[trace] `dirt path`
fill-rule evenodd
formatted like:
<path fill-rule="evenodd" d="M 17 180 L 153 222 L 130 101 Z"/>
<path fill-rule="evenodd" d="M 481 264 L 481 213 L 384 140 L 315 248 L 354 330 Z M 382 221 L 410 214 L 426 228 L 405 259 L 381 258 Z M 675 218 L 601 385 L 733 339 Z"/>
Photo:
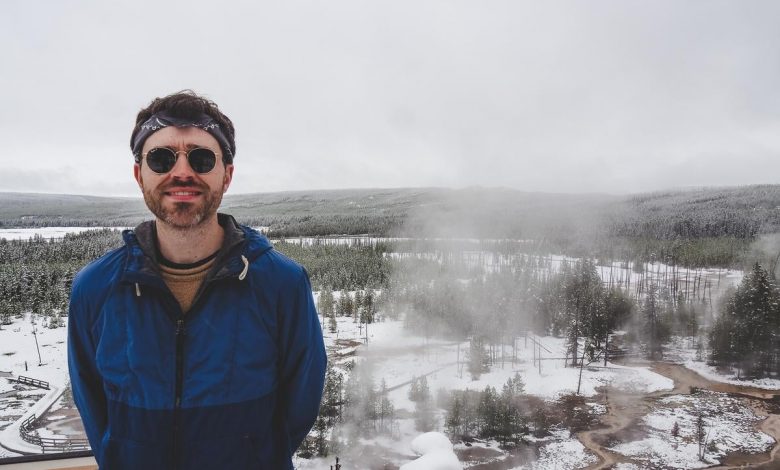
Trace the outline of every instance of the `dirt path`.
<path fill-rule="evenodd" d="M 628 401 L 619 397 L 617 391 L 604 389 L 604 395 L 608 413 L 601 418 L 601 422 L 606 427 L 579 432 L 577 437 L 585 447 L 593 452 L 598 457 L 599 461 L 585 468 L 589 470 L 606 469 L 618 463 L 628 461 L 626 457 L 607 449 L 609 436 L 614 434 L 633 425 L 640 417 L 646 414 L 649 408 L 644 401 L 637 402 L 635 396 L 633 404 L 629 405 Z M 612 397 L 608 396 L 611 392 Z"/>
<path fill-rule="evenodd" d="M 744 386 L 712 381 L 689 369 L 679 364 L 656 362 L 651 365 L 651 370 L 675 381 L 675 389 L 672 393 L 690 394 L 692 387 L 718 392 L 733 394 L 750 398 L 754 398 L 762 400 L 771 400 L 776 396 L 780 395 L 780 390 L 769 390 L 751 386 Z"/>
<path fill-rule="evenodd" d="M 660 397 L 679 394 L 690 394 L 694 388 L 703 389 L 735 395 L 745 398 L 756 415 L 766 418 L 756 424 L 756 428 L 774 438 L 776 442 L 772 450 L 761 454 L 734 454 L 726 457 L 722 465 L 711 468 L 724 469 L 742 468 L 747 465 L 759 469 L 773 469 L 780 468 L 780 417 L 777 413 L 777 403 L 769 403 L 780 396 L 780 391 L 773 391 L 750 386 L 742 386 L 712 381 L 681 365 L 661 362 L 651 363 L 651 370 L 674 381 L 674 390 L 649 393 L 639 396 L 619 392 L 608 387 L 603 390 L 605 404 L 608 410 L 601 420 L 605 427 L 581 432 L 576 435 L 583 445 L 599 457 L 600 461 L 585 468 L 589 470 L 597 470 L 608 469 L 619 462 L 632 462 L 630 458 L 608 450 L 610 436 L 630 433 L 637 421 L 649 412 L 655 400 Z"/>

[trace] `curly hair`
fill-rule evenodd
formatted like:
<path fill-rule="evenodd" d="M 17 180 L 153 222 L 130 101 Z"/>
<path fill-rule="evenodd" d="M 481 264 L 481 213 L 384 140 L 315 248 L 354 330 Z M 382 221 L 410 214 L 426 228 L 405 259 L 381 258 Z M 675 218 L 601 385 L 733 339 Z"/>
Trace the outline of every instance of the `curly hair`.
<path fill-rule="evenodd" d="M 131 135 L 130 142 L 131 150 L 136 136 L 140 130 L 142 124 L 154 114 L 164 111 L 175 117 L 195 119 L 203 114 L 207 115 L 217 122 L 228 141 L 230 148 L 230 152 L 223 152 L 229 161 L 224 162 L 230 164 L 235 153 L 235 131 L 232 121 L 218 109 L 217 103 L 197 94 L 193 90 L 186 89 L 161 98 L 156 98 L 146 107 L 140 110 L 136 118 L 136 123 Z"/>

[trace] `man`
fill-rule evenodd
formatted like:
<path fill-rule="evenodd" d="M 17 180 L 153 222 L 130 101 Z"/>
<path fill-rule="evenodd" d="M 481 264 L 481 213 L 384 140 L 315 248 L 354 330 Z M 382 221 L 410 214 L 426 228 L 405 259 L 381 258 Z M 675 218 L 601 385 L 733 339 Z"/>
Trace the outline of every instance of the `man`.
<path fill-rule="evenodd" d="M 130 142 L 135 159 L 134 176 L 155 219 L 123 232 L 124 246 L 109 253 L 84 268 L 74 279 L 69 314 L 69 365 L 73 394 L 100 469 L 292 469 L 291 457 L 311 427 L 317 415 L 323 386 L 326 356 L 307 274 L 302 267 L 274 250 L 265 236 L 216 211 L 232 179 L 235 147 L 233 123 L 212 102 L 188 90 L 155 100 L 138 114 Z"/>

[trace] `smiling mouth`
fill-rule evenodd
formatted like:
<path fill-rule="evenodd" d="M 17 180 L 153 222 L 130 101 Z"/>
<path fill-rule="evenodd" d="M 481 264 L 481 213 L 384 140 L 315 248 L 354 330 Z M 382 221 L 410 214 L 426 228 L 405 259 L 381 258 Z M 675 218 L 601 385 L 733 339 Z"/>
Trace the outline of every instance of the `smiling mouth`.
<path fill-rule="evenodd" d="M 177 190 L 173 191 L 165 191 L 163 194 L 173 200 L 182 202 L 191 201 L 198 197 L 202 195 L 202 191 L 184 190 Z"/>
<path fill-rule="evenodd" d="M 173 191 L 171 192 L 165 192 L 166 195 L 177 196 L 193 196 L 201 194 L 199 193 L 201 192 L 193 191 Z"/>

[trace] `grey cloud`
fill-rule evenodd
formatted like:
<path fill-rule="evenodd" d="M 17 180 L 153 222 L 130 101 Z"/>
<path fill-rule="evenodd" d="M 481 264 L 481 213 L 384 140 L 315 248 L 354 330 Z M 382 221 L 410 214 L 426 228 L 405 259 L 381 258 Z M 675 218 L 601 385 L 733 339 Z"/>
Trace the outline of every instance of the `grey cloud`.
<path fill-rule="evenodd" d="M 378 186 L 507 186 L 530 190 L 563 192 L 650 189 L 686 184 L 686 176 L 668 178 L 668 167 L 690 168 L 706 154 L 709 167 L 690 177 L 691 184 L 740 184 L 763 181 L 780 170 L 780 158 L 769 158 L 732 172 L 733 160 L 780 153 L 778 125 L 780 65 L 778 53 L 780 4 L 768 1 L 647 2 L 357 1 L 234 2 L 218 11 L 209 1 L 41 4 L 12 0 L 0 20 L 3 72 L 0 76 L 0 137 L 12 151 L 0 153 L 0 165 L 9 166 L 17 152 L 50 156 L 50 146 L 61 147 L 58 157 L 40 157 L 42 166 L 56 172 L 62 159 L 98 161 L 94 149 L 106 149 L 122 160 L 136 111 L 154 97 L 187 87 L 209 94 L 233 119 L 238 129 L 237 175 L 232 192 L 247 192 L 260 185 L 270 190 Z M 128 185 L 126 172 L 106 168 L 99 181 L 79 180 L 80 188 L 94 194 L 112 194 Z M 151 35 L 140 35 L 140 25 L 156 24 Z M 3 178 L 0 190 L 9 190 L 9 178 Z"/>

